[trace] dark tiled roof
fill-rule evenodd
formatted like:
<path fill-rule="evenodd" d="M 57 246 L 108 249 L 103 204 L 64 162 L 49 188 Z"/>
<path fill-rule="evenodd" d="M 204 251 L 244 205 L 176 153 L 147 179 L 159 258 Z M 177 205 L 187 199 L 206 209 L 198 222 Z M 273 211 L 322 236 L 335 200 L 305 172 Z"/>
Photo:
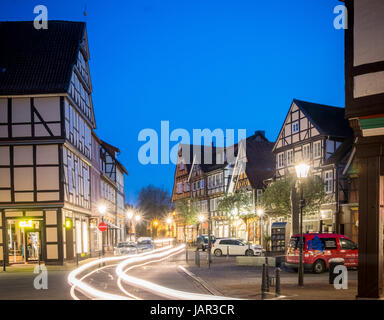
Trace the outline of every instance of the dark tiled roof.
<path fill-rule="evenodd" d="M 246 151 L 247 161 L 245 170 L 252 187 L 258 189 L 263 189 L 263 181 L 272 177 L 274 173 L 275 165 L 275 158 L 272 150 L 274 143 L 267 140 L 262 131 L 258 131 L 254 134 L 246 139 Z M 224 167 L 229 164 L 226 161 L 224 164 L 216 163 L 216 147 L 192 145 L 183 145 L 180 147 L 189 149 L 190 154 L 195 154 L 197 149 L 202 155 L 202 160 L 200 164 L 203 172 L 207 173 Z M 204 148 L 209 151 L 212 151 L 212 163 L 208 164 L 204 163 Z M 238 148 L 238 144 L 233 145 L 235 157 L 237 156 Z M 186 164 L 188 173 L 191 169 L 191 164 Z M 191 163 L 194 157 L 191 156 Z"/>
<path fill-rule="evenodd" d="M 263 181 L 272 177 L 274 173 L 275 169 L 275 157 L 272 151 L 274 143 L 268 141 L 267 139 L 260 135 L 253 135 L 247 139 L 246 146 L 247 162 L 245 171 L 248 178 L 251 184 L 252 188 L 256 189 L 260 189 L 264 188 Z"/>
<path fill-rule="evenodd" d="M 26 94 L 57 93 L 67 92 L 73 67 L 76 61 L 80 44 L 84 34 L 85 26 L 85 22 L 53 21 L 48 21 L 48 29 L 35 29 L 33 25 L 33 21 L 11 22 L 0 22 L 0 95 L 13 94 L 11 95 Z"/>
<path fill-rule="evenodd" d="M 314 103 L 294 99 L 293 101 L 300 109 L 319 131 L 323 135 L 343 138 L 353 136 L 353 132 L 349 125 L 347 120 L 344 119 L 345 112 L 344 108 L 330 106 Z"/>
<path fill-rule="evenodd" d="M 224 167 L 228 164 L 224 163 L 223 164 L 219 163 L 216 163 L 216 152 L 217 148 L 213 146 L 197 145 L 191 145 L 181 144 L 181 148 L 187 148 L 187 150 L 182 152 L 185 156 L 184 152 L 189 152 L 190 162 L 186 164 L 188 173 L 190 172 L 192 165 L 193 160 L 195 155 L 200 155 L 201 158 L 200 161 L 194 162 L 200 165 L 203 172 L 209 172 Z M 205 155 L 211 153 L 213 157 L 208 161 L 205 157 Z"/>

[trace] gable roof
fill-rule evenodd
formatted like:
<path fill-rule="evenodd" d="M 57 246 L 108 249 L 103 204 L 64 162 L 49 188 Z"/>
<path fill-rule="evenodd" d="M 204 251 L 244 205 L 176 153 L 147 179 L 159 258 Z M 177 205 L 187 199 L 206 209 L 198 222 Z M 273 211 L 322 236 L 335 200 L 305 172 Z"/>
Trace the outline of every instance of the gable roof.
<path fill-rule="evenodd" d="M 220 149 L 225 150 L 225 148 L 221 148 L 213 146 L 200 145 L 186 144 L 180 144 L 180 148 L 182 150 L 182 156 L 189 155 L 189 163 L 185 163 L 187 170 L 188 174 L 192 168 L 192 166 L 195 155 L 198 156 L 200 155 L 200 159 L 196 158 L 197 160 L 196 164 L 200 165 L 203 172 L 209 172 L 221 168 L 225 167 L 228 163 L 217 163 L 216 158 L 216 152 Z M 209 160 L 205 158 L 206 153 L 211 153 L 212 156 Z"/>
<path fill-rule="evenodd" d="M 85 22 L 80 22 L 62 21 L 50 20 L 48 23 L 48 29 L 35 29 L 33 25 L 33 21 L 28 21 L 0 22 L 0 95 L 46 94 L 53 93 L 64 93 L 68 91 L 73 67 L 76 62 L 80 45 L 84 35 L 85 29 Z"/>
<path fill-rule="evenodd" d="M 254 135 L 246 139 L 246 149 L 247 161 L 245 169 L 245 172 L 250 183 L 253 189 L 264 189 L 264 180 L 271 178 L 274 174 L 275 168 L 275 157 L 272 151 L 274 144 L 273 142 L 269 142 L 264 136 L 264 139 L 258 139 L 258 135 Z"/>
<path fill-rule="evenodd" d="M 348 120 L 345 119 L 345 109 L 343 108 L 308 102 L 296 99 L 292 100 L 312 123 L 320 133 L 322 135 L 330 136 L 340 138 L 345 138 L 353 135 L 353 132 L 349 125 Z"/>

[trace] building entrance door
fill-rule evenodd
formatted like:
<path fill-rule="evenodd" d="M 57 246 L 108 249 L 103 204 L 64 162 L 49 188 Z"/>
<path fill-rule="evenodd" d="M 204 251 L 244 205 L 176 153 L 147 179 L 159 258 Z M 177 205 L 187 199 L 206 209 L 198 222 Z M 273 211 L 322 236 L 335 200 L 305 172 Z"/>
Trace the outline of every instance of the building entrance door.
<path fill-rule="evenodd" d="M 26 231 L 25 233 L 26 255 L 26 261 L 29 262 L 37 262 L 41 256 L 39 256 L 41 252 L 41 236 L 40 231 Z"/>
<path fill-rule="evenodd" d="M 39 254 L 41 260 L 41 227 L 42 221 L 37 219 L 24 220 L 16 219 L 7 219 L 7 239 L 8 261 L 10 264 L 19 263 L 37 262 L 39 259 Z"/>

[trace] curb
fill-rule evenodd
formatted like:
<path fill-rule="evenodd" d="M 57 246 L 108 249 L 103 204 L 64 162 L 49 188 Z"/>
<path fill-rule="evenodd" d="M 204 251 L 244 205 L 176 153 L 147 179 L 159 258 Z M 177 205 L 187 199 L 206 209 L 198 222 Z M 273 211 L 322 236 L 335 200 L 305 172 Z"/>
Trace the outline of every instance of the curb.
<path fill-rule="evenodd" d="M 213 295 L 218 296 L 223 296 L 223 294 L 215 289 L 209 286 L 209 284 L 205 281 L 199 277 L 195 275 L 195 274 L 188 270 L 184 267 L 180 265 L 179 264 L 178 268 L 195 281 L 199 283 L 202 286 L 210 293 Z"/>

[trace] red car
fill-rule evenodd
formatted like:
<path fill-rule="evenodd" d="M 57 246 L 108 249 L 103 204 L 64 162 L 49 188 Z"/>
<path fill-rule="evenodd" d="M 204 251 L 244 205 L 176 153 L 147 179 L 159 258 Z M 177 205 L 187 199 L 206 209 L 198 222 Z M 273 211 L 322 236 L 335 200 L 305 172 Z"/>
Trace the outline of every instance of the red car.
<path fill-rule="evenodd" d="M 315 273 L 321 273 L 326 271 L 329 266 L 329 259 L 334 258 L 344 258 L 344 265 L 349 268 L 356 267 L 358 266 L 358 247 L 351 239 L 343 235 L 326 233 L 305 233 L 303 237 L 304 246 L 303 251 L 303 257 L 304 269 L 311 270 Z M 290 240 L 289 247 L 287 250 L 286 259 L 286 266 L 296 269 L 298 269 L 299 263 L 299 245 L 300 235 L 293 235 Z"/>

